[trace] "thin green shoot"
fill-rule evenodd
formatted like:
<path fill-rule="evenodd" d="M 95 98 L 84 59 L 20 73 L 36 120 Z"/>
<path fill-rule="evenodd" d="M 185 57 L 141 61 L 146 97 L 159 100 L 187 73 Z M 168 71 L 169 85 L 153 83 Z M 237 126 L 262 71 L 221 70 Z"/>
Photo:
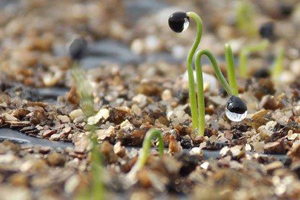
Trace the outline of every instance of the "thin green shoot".
<path fill-rule="evenodd" d="M 196 67 L 197 80 L 197 84 L 198 104 L 198 111 L 199 123 L 198 134 L 202 136 L 204 135 L 205 127 L 205 104 L 204 100 L 203 81 L 201 58 L 204 55 L 206 55 L 210 61 L 213 67 L 218 80 L 229 95 L 232 95 L 232 90 L 230 86 L 223 75 L 219 67 L 218 66 L 217 61 L 211 52 L 207 50 L 201 50 L 196 53 L 195 63 Z M 230 52 L 225 53 L 230 55 Z M 226 48 L 227 50 L 231 48 Z"/>
<path fill-rule="evenodd" d="M 159 154 L 161 158 L 163 156 L 164 148 L 164 144 L 162 135 L 160 131 L 155 129 L 150 129 L 146 134 L 143 144 L 142 151 L 137 160 L 137 161 L 130 171 L 127 175 L 127 179 L 131 185 L 134 184 L 137 180 L 136 178 L 137 172 L 141 170 L 145 165 L 148 159 L 149 154 L 151 146 L 151 140 L 155 137 L 157 137 L 159 142 Z"/>
<path fill-rule="evenodd" d="M 238 88 L 236 79 L 235 70 L 234 61 L 234 57 L 233 55 L 231 46 L 229 44 L 225 44 L 225 53 L 227 64 L 227 71 L 229 83 L 231 90 L 232 94 L 236 96 L 238 95 Z"/>
<path fill-rule="evenodd" d="M 211 61 L 218 79 L 229 95 L 233 94 L 238 95 L 237 86 L 235 78 L 234 64 L 232 52 L 230 45 L 225 45 L 226 54 L 226 58 L 228 63 L 228 71 L 230 79 L 230 86 L 227 82 L 218 66 L 217 61 L 209 51 L 205 50 L 199 52 L 195 62 L 196 67 L 197 81 L 197 95 L 195 89 L 195 83 L 193 65 L 193 59 L 202 37 L 203 26 L 201 18 L 197 14 L 193 12 L 187 12 L 186 15 L 189 19 L 193 19 L 197 25 L 197 31 L 196 38 L 188 55 L 187 60 L 187 67 L 189 83 L 189 98 L 191 111 L 192 123 L 193 128 L 198 130 L 199 135 L 204 135 L 205 125 L 205 109 L 204 102 L 203 85 L 203 81 L 201 65 L 201 59 L 202 53 L 209 57 L 210 61 Z M 173 31 L 177 32 L 172 25 L 170 26 Z M 182 21 L 177 25 L 182 25 Z M 184 16 L 181 12 L 180 16 Z M 174 15 L 171 15 L 172 18 Z"/>
<path fill-rule="evenodd" d="M 196 38 L 192 47 L 188 55 L 187 62 L 187 68 L 189 80 L 189 97 L 191 110 L 192 124 L 193 128 L 195 129 L 199 127 L 198 121 L 197 108 L 197 103 L 195 89 L 195 83 L 194 79 L 193 68 L 192 64 L 194 55 L 200 43 L 202 35 L 202 32 L 203 26 L 201 18 L 195 13 L 193 12 L 189 12 L 188 11 L 187 16 L 191 18 L 196 22 L 197 26 L 197 31 Z"/>
<path fill-rule="evenodd" d="M 93 131 L 91 132 L 92 150 L 91 149 L 92 164 L 91 169 L 93 177 L 92 179 L 91 194 L 92 199 L 97 199 L 101 200 L 104 199 L 104 186 L 102 178 L 103 176 L 102 163 L 101 154 L 99 148 L 98 142 L 97 141 L 97 137 L 95 137 L 95 131 Z"/>
<path fill-rule="evenodd" d="M 76 198 L 83 200 L 93 199 L 102 200 L 104 199 L 104 187 L 102 177 L 102 163 L 101 154 L 99 150 L 99 146 L 95 132 L 97 129 L 97 127 L 93 125 L 86 125 L 86 129 L 90 132 L 89 139 L 92 145 L 91 152 L 91 158 L 92 160 L 91 165 L 92 181 L 91 186 L 88 191 L 82 193 Z M 77 89 L 81 96 L 80 101 L 80 106 L 83 111 L 85 115 L 86 119 L 94 114 L 94 105 L 92 93 L 92 88 L 88 80 L 85 72 L 79 68 L 77 61 L 73 66 L 71 72 L 76 84 Z"/>
<path fill-rule="evenodd" d="M 254 14 L 254 10 L 253 6 L 249 1 L 245 0 L 240 0 L 242 1 L 239 1 L 237 6 L 236 9 L 236 19 L 237 25 L 240 31 L 249 36 L 254 37 L 258 34 L 258 31 L 255 25 Z"/>
<path fill-rule="evenodd" d="M 137 161 L 137 168 L 138 170 L 142 168 L 143 168 L 147 161 L 149 154 L 151 146 L 151 142 L 154 137 L 157 137 L 159 142 L 159 146 L 158 148 L 160 157 L 161 155 L 162 157 L 164 150 L 164 144 L 161 131 L 160 131 L 156 129 L 150 129 L 146 134 L 145 138 L 143 143 L 142 152 L 139 157 Z"/>
<path fill-rule="evenodd" d="M 105 190 L 102 178 L 103 176 L 103 171 L 102 156 L 99 149 L 99 145 L 97 141 L 97 137 L 95 133 L 97 129 L 97 127 L 93 125 L 89 125 L 86 129 L 91 132 L 90 133 L 89 138 L 92 146 L 91 151 L 91 166 L 92 182 L 90 188 L 89 188 L 81 193 L 76 197 L 76 199 L 81 200 L 87 200 L 94 199 L 103 200 L 104 196 Z"/>
<path fill-rule="evenodd" d="M 278 79 L 281 75 L 283 71 L 284 65 L 284 58 L 285 54 L 284 49 L 280 49 L 279 53 L 275 61 L 271 70 L 271 76 L 273 80 L 278 80 Z"/>
<path fill-rule="evenodd" d="M 75 63 L 72 68 L 71 70 L 72 76 L 75 81 L 76 86 L 79 93 L 81 97 L 80 100 L 80 106 L 86 117 L 89 117 L 95 114 L 94 107 L 93 97 L 92 93 L 93 93 L 92 87 L 90 83 L 87 78 L 87 76 L 84 70 L 83 70 L 78 67 L 78 63 Z"/>
<path fill-rule="evenodd" d="M 269 45 L 269 41 L 266 39 L 261 42 L 257 44 L 247 46 L 242 49 L 239 55 L 239 59 L 240 65 L 239 69 L 240 77 L 243 78 L 247 78 L 248 72 L 248 66 L 247 68 L 248 62 L 248 58 L 250 54 L 266 50 L 267 49 Z"/>

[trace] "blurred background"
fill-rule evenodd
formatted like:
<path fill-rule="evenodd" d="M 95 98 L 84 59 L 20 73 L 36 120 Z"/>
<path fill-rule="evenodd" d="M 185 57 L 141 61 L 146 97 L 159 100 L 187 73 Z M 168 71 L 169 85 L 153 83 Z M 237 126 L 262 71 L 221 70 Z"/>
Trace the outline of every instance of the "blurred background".
<path fill-rule="evenodd" d="M 297 0 L 250 0 L 246 1 L 236 0 L 191 0 L 187 1 L 169 0 L 62 0 L 58 1 L 42 0 L 0 0 L 0 69 L 2 73 L 14 80 L 30 86 L 41 87 L 64 86 L 69 85 L 65 82 L 66 71 L 72 66 L 65 47 L 68 42 L 78 35 L 85 37 L 89 43 L 89 50 L 86 56 L 82 61 L 82 68 L 89 69 L 114 64 L 119 66 L 128 65 L 138 66 L 143 63 L 157 63 L 161 62 L 184 65 L 186 56 L 195 36 L 195 24 L 191 21 L 191 29 L 181 34 L 177 34 L 171 31 L 168 26 L 168 18 L 174 11 L 194 11 L 200 15 L 204 24 L 204 31 L 200 47 L 209 49 L 221 59 L 224 54 L 224 44 L 230 42 L 236 55 L 244 46 L 262 41 L 258 33 L 261 26 L 266 22 L 270 22 L 274 24 L 275 37 L 270 48 L 266 51 L 260 52 L 250 64 L 259 67 L 267 67 L 274 58 L 279 48 L 284 48 L 286 53 L 285 65 L 287 69 L 293 68 L 291 76 L 296 73 L 300 73 L 299 57 L 300 39 L 299 41 L 300 5 Z M 239 15 L 244 17 L 247 21 L 243 28 L 239 23 Z"/>

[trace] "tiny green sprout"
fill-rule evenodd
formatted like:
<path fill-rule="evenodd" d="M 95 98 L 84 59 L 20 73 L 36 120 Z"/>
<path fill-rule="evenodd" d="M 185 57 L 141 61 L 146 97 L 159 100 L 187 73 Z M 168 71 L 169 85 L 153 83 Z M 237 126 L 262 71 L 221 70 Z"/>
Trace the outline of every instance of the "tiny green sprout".
<path fill-rule="evenodd" d="M 137 161 L 136 167 L 137 165 L 137 170 L 143 168 L 147 161 L 149 154 L 149 153 L 151 146 L 151 140 L 155 137 L 157 137 L 159 142 L 159 148 L 158 146 L 159 151 L 159 155 L 162 156 L 164 151 L 164 144 L 162 136 L 162 133 L 158 130 L 154 129 L 150 129 L 147 133 L 144 140 L 142 148 L 142 152 Z"/>
<path fill-rule="evenodd" d="M 136 181 L 136 175 L 138 171 L 142 169 L 145 165 L 147 161 L 149 154 L 151 146 L 151 140 L 155 137 L 157 137 L 159 141 L 159 153 L 160 157 L 162 157 L 164 152 L 164 144 L 162 134 L 159 130 L 154 129 L 150 129 L 146 134 L 144 140 L 141 154 L 139 156 L 137 161 L 128 174 L 127 175 L 127 179 L 128 177 L 129 184 L 134 184 Z"/>
<path fill-rule="evenodd" d="M 97 141 L 97 136 L 95 132 L 98 128 L 94 125 L 88 125 L 88 123 L 85 127 L 86 130 L 90 132 L 89 139 L 91 143 L 91 168 L 92 180 L 90 188 L 89 188 L 81 193 L 75 198 L 79 200 L 97 199 L 102 200 L 104 199 L 105 189 L 103 182 L 103 171 L 102 156 L 99 150 L 99 146 L 100 146 Z"/>
<path fill-rule="evenodd" d="M 68 51 L 71 58 L 73 62 L 73 65 L 71 71 L 72 76 L 75 81 L 76 86 L 78 91 L 81 96 L 80 102 L 80 106 L 85 114 L 88 118 L 94 114 L 93 95 L 92 96 L 93 91 L 90 82 L 88 81 L 86 73 L 81 69 L 80 70 L 79 63 L 80 61 L 84 56 L 86 52 L 87 48 L 87 42 L 84 38 L 80 37 L 76 38 L 69 43 L 68 47 Z"/>
<path fill-rule="evenodd" d="M 237 96 L 238 94 L 238 88 L 236 78 L 234 62 L 234 57 L 233 55 L 231 46 L 227 43 L 226 45 L 225 43 L 225 53 L 227 64 L 227 69 L 229 84 L 231 88 L 233 95 Z"/>
<path fill-rule="evenodd" d="M 92 93 L 92 88 L 87 78 L 86 74 L 83 70 L 79 68 L 79 62 L 83 57 L 87 48 L 87 41 L 83 38 L 76 38 L 69 44 L 68 49 L 69 54 L 73 62 L 73 67 L 72 65 L 71 73 L 76 85 L 77 89 L 80 94 L 80 105 L 86 118 L 86 119 L 94 114 L 94 105 Z M 97 199 L 101 200 L 104 199 L 104 190 L 105 190 L 102 179 L 102 163 L 101 154 L 99 150 L 99 146 L 95 132 L 97 127 L 93 125 L 86 125 L 86 129 L 90 132 L 89 139 L 92 145 L 91 152 L 92 163 L 91 164 L 91 172 L 93 176 L 91 186 L 88 190 L 81 193 L 75 198 L 81 200 L 92 199 Z"/>
<path fill-rule="evenodd" d="M 239 55 L 240 66 L 239 71 L 240 69 L 240 77 L 243 78 L 247 78 L 248 73 L 247 66 L 248 58 L 250 54 L 266 50 L 270 44 L 270 41 L 274 40 L 275 37 L 274 32 L 274 26 L 273 22 L 269 22 L 262 24 L 259 30 L 259 34 L 263 39 L 260 43 L 247 46 L 244 47 L 241 51 Z"/>
<path fill-rule="evenodd" d="M 281 75 L 283 71 L 284 61 L 284 49 L 280 49 L 279 53 L 275 61 L 271 70 L 271 76 L 273 80 L 277 80 Z"/>
<path fill-rule="evenodd" d="M 253 45 L 246 46 L 240 51 L 239 58 L 240 65 L 239 68 L 239 73 L 241 78 L 247 78 L 248 72 L 247 64 L 248 62 L 248 58 L 250 54 L 266 50 L 269 45 L 269 41 L 266 39 L 263 40 L 263 41 L 257 44 L 253 44 Z"/>
<path fill-rule="evenodd" d="M 97 140 L 97 139 L 95 136 L 95 130 L 93 130 L 91 135 L 90 139 L 92 142 L 92 151 L 91 149 L 92 164 L 91 169 L 93 176 L 91 188 L 91 194 L 92 199 L 97 199 L 101 200 L 104 199 L 104 187 L 102 177 L 103 172 L 102 167 L 102 156 L 99 150 L 99 146 Z"/>
<path fill-rule="evenodd" d="M 236 22 L 238 27 L 240 31 L 248 35 L 248 36 L 252 36 L 252 37 L 257 35 L 257 32 L 254 20 L 254 9 L 252 5 L 249 1 L 245 0 L 240 0 L 242 1 L 239 1 L 237 6 L 236 9 Z"/>
<path fill-rule="evenodd" d="M 197 14 L 193 12 L 189 12 L 185 13 L 181 12 L 176 12 L 169 17 L 169 26 L 173 31 L 178 33 L 182 32 L 187 29 L 188 24 L 190 19 L 193 19 L 197 24 L 197 33 L 195 41 L 188 55 L 187 62 L 187 67 L 189 83 L 189 96 L 191 111 L 193 128 L 198 130 L 198 135 L 204 135 L 205 125 L 205 107 L 204 103 L 203 80 L 201 60 L 202 55 L 206 55 L 209 59 L 214 69 L 217 78 L 228 94 L 229 95 L 238 95 L 238 90 L 236 80 L 234 62 L 231 46 L 228 44 L 225 45 L 225 50 L 229 81 L 229 85 L 224 77 L 219 67 L 215 58 L 210 51 L 206 50 L 197 51 L 195 60 L 197 81 L 197 96 L 195 90 L 195 84 L 192 64 L 194 55 L 200 43 L 202 35 L 202 27 L 203 27 L 201 18 Z"/>
<path fill-rule="evenodd" d="M 194 129 L 198 128 L 199 126 L 198 122 L 197 109 L 197 103 L 195 91 L 195 83 L 194 79 L 192 61 L 193 63 L 193 57 L 200 43 L 200 42 L 202 35 L 202 29 L 203 27 L 201 18 L 195 13 L 193 12 L 189 12 L 185 13 L 181 12 L 177 12 L 172 14 L 169 18 L 169 25 L 171 29 L 175 32 L 179 33 L 182 32 L 188 28 L 189 22 L 190 18 L 191 18 L 196 22 L 197 26 L 197 31 L 196 38 L 192 47 L 188 55 L 187 62 L 187 67 L 189 83 L 189 97 L 191 109 L 192 125 Z"/>
<path fill-rule="evenodd" d="M 81 97 L 80 100 L 80 107 L 86 116 L 89 117 L 93 116 L 95 114 L 94 107 L 94 99 L 92 94 L 93 92 L 92 87 L 89 81 L 88 81 L 86 73 L 82 70 L 77 67 L 73 67 L 72 70 L 72 76 L 75 81 L 76 86 L 79 93 Z"/>

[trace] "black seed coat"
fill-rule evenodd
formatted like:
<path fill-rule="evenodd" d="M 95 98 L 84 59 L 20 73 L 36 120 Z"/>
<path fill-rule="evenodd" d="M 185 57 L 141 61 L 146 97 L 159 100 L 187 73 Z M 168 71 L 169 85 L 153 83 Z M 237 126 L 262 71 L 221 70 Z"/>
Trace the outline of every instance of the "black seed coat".
<path fill-rule="evenodd" d="M 168 22 L 171 29 L 175 32 L 179 33 L 183 31 L 184 29 L 184 25 L 187 19 L 189 22 L 189 18 L 185 12 L 176 12 L 172 14 L 169 18 Z"/>
<path fill-rule="evenodd" d="M 247 107 L 244 101 L 238 97 L 234 96 L 231 96 L 228 101 L 227 104 L 227 109 L 231 112 L 239 114 L 242 114 L 246 112 L 247 111 Z"/>
<path fill-rule="evenodd" d="M 264 38 L 271 40 L 273 40 L 275 36 L 274 35 L 274 26 L 273 22 L 268 22 L 264 24 L 260 27 L 259 32 L 261 37 Z"/>
<path fill-rule="evenodd" d="M 71 58 L 74 60 L 78 60 L 82 59 L 86 51 L 87 47 L 87 41 L 83 38 L 77 38 L 73 40 L 69 46 L 68 50 Z"/>

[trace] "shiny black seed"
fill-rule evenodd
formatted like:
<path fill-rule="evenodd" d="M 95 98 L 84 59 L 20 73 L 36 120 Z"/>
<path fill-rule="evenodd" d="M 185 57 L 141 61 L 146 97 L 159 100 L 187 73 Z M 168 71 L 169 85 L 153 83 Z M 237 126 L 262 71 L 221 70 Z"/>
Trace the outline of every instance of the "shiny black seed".
<path fill-rule="evenodd" d="M 73 40 L 70 44 L 68 49 L 70 56 L 73 60 L 78 60 L 82 59 L 86 51 L 87 47 L 87 41 L 83 38 L 77 38 Z"/>
<path fill-rule="evenodd" d="M 231 112 L 239 114 L 243 114 L 247 111 L 247 107 L 244 101 L 238 97 L 234 96 L 231 96 L 228 101 L 227 104 L 227 109 Z"/>
<path fill-rule="evenodd" d="M 259 32 L 261 37 L 264 38 L 271 40 L 275 39 L 274 38 L 274 24 L 272 22 L 268 22 L 264 24 L 260 27 Z"/>
<path fill-rule="evenodd" d="M 183 31 L 184 29 L 184 25 L 187 19 L 189 22 L 189 18 L 185 12 L 176 12 L 172 14 L 169 18 L 168 22 L 171 29 L 175 32 L 179 33 Z"/>

